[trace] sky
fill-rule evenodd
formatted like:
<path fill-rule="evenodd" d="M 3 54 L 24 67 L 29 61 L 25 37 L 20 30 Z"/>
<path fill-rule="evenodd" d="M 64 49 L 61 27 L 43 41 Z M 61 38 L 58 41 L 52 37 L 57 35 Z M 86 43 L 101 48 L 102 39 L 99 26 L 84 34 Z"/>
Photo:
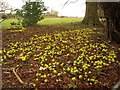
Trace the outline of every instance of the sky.
<path fill-rule="evenodd" d="M 68 0 L 42 0 L 44 3 L 47 8 L 48 6 L 48 10 L 52 10 L 51 9 L 55 10 L 59 12 L 59 16 L 67 16 L 71 17 L 69 16 L 76 17 L 84 17 L 85 13 L 85 9 L 86 5 L 85 4 L 85 0 L 78 0 L 77 2 L 73 3 L 69 3 L 64 6 L 64 3 Z M 23 0 L 3 0 L 7 2 L 8 2 L 9 5 L 13 7 L 11 8 L 21 8 L 23 4 Z M 77 1 L 75 0 L 69 0 L 72 1 Z"/>

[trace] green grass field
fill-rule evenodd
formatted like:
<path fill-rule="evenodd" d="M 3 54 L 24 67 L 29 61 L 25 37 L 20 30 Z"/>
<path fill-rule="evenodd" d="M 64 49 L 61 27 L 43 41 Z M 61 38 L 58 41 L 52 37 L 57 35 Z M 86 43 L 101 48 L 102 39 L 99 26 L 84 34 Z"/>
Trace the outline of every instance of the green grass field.
<path fill-rule="evenodd" d="M 74 22 L 78 22 L 82 21 L 82 18 L 46 18 L 38 22 L 38 25 L 53 25 L 64 24 Z M 12 22 L 16 22 L 17 24 L 18 20 L 16 19 L 8 19 L 2 22 L 2 28 L 5 29 L 12 27 L 11 26 L 10 22 L 11 23 Z"/>
<path fill-rule="evenodd" d="M 10 25 L 11 22 L 16 22 L 17 24 L 18 20 L 16 19 L 11 18 L 13 19 L 8 19 L 2 22 L 2 28 L 5 29 L 6 29 L 11 27 L 11 23 Z"/>
<path fill-rule="evenodd" d="M 74 22 L 78 22 L 82 21 L 82 18 L 46 18 L 38 22 L 38 24 L 45 25 L 51 25 L 64 24 Z"/>

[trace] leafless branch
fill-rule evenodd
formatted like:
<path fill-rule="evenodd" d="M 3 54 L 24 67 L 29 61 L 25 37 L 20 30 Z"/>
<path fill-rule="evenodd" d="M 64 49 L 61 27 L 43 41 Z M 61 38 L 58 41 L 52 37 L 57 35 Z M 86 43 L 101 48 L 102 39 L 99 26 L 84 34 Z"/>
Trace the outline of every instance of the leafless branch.
<path fill-rule="evenodd" d="M 72 1 L 68 0 L 64 3 L 63 8 L 68 4 L 69 6 L 69 4 L 78 2 L 78 0 Z"/>
<path fill-rule="evenodd" d="M 73 1 L 69 2 L 71 3 L 75 3 L 79 1 L 77 0 Z"/>
<path fill-rule="evenodd" d="M 64 3 L 63 8 L 65 7 L 65 6 L 69 1 L 70 0 L 68 0 Z"/>

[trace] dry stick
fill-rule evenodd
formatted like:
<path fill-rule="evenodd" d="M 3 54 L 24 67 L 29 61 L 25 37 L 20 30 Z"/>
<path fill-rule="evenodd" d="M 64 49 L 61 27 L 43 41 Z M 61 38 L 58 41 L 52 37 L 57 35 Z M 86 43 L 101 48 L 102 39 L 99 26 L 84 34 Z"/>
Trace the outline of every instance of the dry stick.
<path fill-rule="evenodd" d="M 17 68 L 16 70 L 16 74 L 17 72 L 19 68 Z"/>
<path fill-rule="evenodd" d="M 12 70 L 14 74 L 21 84 L 25 84 L 17 74 L 15 71 L 15 68 L 12 69 Z"/>
<path fill-rule="evenodd" d="M 9 74 L 10 74 L 10 72 L 4 72 L 2 73 Z"/>
<path fill-rule="evenodd" d="M 2 70 L 6 71 L 4 70 L 8 71 L 11 71 L 11 68 L 2 68 Z"/>
<path fill-rule="evenodd" d="M 17 74 L 15 70 L 15 69 L 16 68 L 2 68 L 2 70 L 13 71 L 14 74 L 21 84 L 25 84 L 27 83 L 24 83 L 21 79 Z M 18 70 L 18 68 L 16 69 L 17 70 Z"/>

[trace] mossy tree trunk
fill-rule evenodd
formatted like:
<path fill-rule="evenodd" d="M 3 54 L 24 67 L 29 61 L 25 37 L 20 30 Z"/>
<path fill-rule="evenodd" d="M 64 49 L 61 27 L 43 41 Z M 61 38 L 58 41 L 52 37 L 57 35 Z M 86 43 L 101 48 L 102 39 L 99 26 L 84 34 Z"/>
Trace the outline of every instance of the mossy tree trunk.
<path fill-rule="evenodd" d="M 86 13 L 84 18 L 82 22 L 84 24 L 91 26 L 91 25 L 94 26 L 100 26 L 101 24 L 99 20 L 98 14 L 97 9 L 98 11 L 98 3 L 96 2 L 86 2 Z M 89 0 L 87 0 L 87 1 L 88 1 Z"/>

